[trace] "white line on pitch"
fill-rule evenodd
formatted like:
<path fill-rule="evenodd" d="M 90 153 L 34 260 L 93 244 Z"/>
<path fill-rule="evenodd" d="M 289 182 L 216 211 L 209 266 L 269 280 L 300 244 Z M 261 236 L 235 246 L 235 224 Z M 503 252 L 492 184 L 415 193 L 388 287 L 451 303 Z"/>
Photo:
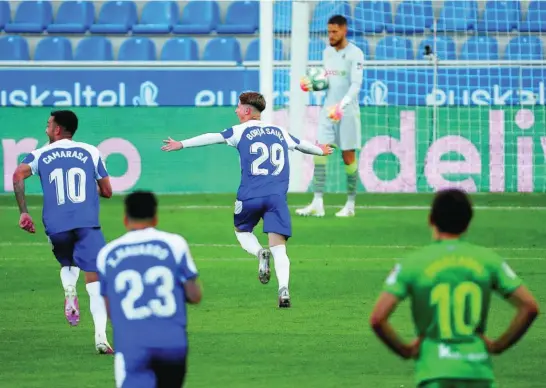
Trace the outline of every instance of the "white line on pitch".
<path fill-rule="evenodd" d="M 391 260 L 396 260 L 393 258 L 367 257 L 363 257 L 359 258 L 355 257 L 356 258 L 333 258 L 329 259 L 325 258 L 297 258 L 296 261 L 324 261 L 326 260 L 336 262 L 348 262 L 346 261 L 355 262 L 382 261 Z M 238 258 L 197 258 L 194 260 L 198 263 L 199 262 L 219 262 L 242 261 L 257 261 L 257 259 L 252 257 L 248 257 L 242 258 Z M 530 258 L 532 257 L 513 257 L 505 259 L 512 261 L 541 261 L 546 259 L 546 258 L 542 257 Z M 22 257 L 0 257 L 0 261 L 21 261 Z M 25 259 L 36 261 L 44 259 L 44 257 L 35 258 L 25 257 Z"/>
<path fill-rule="evenodd" d="M 359 245 L 343 244 L 323 244 L 319 245 L 307 244 L 292 244 L 288 243 L 288 248 L 344 248 L 367 249 L 417 249 L 425 246 L 411 245 L 367 245 L 363 244 Z M 19 246 L 51 246 L 51 244 L 44 242 L 16 242 L 4 241 L 0 243 L 0 247 Z M 493 247 L 494 250 L 515 251 L 545 251 L 546 247 Z M 237 244 L 213 244 L 193 243 L 189 242 L 190 247 L 234 248 L 243 249 Z"/>
<path fill-rule="evenodd" d="M 479 210 L 506 211 L 546 211 L 546 206 L 474 206 L 474 209 Z M 204 210 L 227 209 L 232 209 L 233 205 L 165 205 L 160 207 L 160 209 L 167 210 Z M 366 210 L 429 210 L 431 206 L 401 206 L 379 205 L 372 205 L 368 206 L 364 205 L 357 205 L 355 209 Z M 19 209 L 15 206 L 8 206 L 2 205 L 0 209 L 11 210 Z M 325 208 L 339 208 L 343 205 L 325 205 Z M 28 209 L 34 210 L 41 209 L 41 206 L 28 206 Z M 290 208 L 298 208 L 303 207 L 306 205 L 289 205 Z"/>

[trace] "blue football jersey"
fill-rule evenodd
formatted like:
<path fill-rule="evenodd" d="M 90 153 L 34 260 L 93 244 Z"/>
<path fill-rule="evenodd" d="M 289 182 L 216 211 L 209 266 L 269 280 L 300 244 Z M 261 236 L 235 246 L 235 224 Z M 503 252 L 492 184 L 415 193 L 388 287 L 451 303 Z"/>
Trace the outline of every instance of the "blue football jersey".
<path fill-rule="evenodd" d="M 43 192 L 43 218 L 46 234 L 50 235 L 80 228 L 99 226 L 99 195 L 96 181 L 108 176 L 104 163 L 97 148 L 89 144 L 63 139 L 33 151 L 25 157 L 22 163 L 28 164 L 31 168 L 33 175 L 39 175 Z"/>
<path fill-rule="evenodd" d="M 236 199 L 244 200 L 278 194 L 285 195 L 288 191 L 290 171 L 288 150 L 294 150 L 299 143 L 298 139 L 292 136 L 283 128 L 264 122 L 256 120 L 253 120 L 234 126 L 223 131 L 222 134 L 228 145 L 236 147 L 240 155 L 241 171 L 241 180 Z"/>
<path fill-rule="evenodd" d="M 187 243 L 184 238 L 178 235 L 160 231 L 154 228 L 132 231 L 106 245 L 99 253 L 97 263 L 102 295 L 108 298 L 115 345 L 118 351 L 156 349 L 187 348 L 186 319 L 186 299 L 183 285 L 186 281 L 196 278 L 198 274 Z"/>

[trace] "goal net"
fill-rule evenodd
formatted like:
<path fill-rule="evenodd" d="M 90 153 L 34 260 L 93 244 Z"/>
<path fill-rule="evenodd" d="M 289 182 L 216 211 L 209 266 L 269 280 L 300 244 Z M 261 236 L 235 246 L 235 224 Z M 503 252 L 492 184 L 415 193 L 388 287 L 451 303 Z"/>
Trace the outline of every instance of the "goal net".
<path fill-rule="evenodd" d="M 471 192 L 543 192 L 546 187 L 546 123 L 545 100 L 546 65 L 543 49 L 546 26 L 546 1 L 411 1 L 294 1 L 275 1 L 273 8 L 274 54 L 273 79 L 275 120 L 287 126 L 292 133 L 308 140 L 315 141 L 324 92 L 304 93 L 299 90 L 299 80 L 307 66 L 321 66 L 322 50 L 328 45 L 327 22 L 332 15 L 341 14 L 349 20 L 349 40 L 363 51 L 366 59 L 363 84 L 360 92 L 362 145 L 357 155 L 359 167 L 359 192 L 430 192 L 446 187 L 459 187 Z M 293 157 L 291 191 L 313 191 L 313 157 Z M 342 160 L 338 151 L 328 162 L 326 192 L 344 192 L 346 179 Z"/>

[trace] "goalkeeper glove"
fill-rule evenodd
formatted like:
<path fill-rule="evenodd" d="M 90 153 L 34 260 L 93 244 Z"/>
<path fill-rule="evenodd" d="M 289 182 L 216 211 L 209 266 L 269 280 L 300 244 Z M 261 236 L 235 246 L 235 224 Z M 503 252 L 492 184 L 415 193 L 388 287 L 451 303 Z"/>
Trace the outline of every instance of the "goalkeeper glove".
<path fill-rule="evenodd" d="M 307 76 L 303 76 L 300 80 L 300 86 L 301 88 L 304 92 L 308 92 L 313 90 L 313 86 L 311 81 Z"/>
<path fill-rule="evenodd" d="M 343 115 L 343 109 L 341 103 L 339 103 L 329 108 L 328 109 L 328 118 L 335 123 L 339 122 L 342 119 Z"/>

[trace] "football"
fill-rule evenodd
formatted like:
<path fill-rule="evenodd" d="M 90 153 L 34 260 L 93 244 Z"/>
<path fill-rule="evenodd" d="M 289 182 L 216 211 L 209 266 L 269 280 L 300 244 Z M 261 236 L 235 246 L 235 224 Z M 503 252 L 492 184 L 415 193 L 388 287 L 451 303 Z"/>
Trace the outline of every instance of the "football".
<path fill-rule="evenodd" d="M 308 77 L 311 82 L 313 91 L 321 91 L 327 89 L 329 85 L 327 74 L 326 70 L 321 67 L 309 67 L 306 72 L 306 76 Z"/>

